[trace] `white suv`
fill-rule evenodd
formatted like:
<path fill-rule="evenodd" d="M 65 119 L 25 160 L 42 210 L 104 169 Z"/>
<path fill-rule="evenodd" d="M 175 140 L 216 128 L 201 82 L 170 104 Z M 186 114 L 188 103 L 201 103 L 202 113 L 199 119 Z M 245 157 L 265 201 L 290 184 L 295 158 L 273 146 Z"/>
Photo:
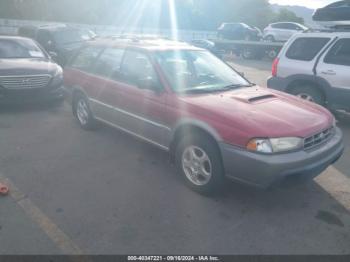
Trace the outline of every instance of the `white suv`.
<path fill-rule="evenodd" d="M 344 110 L 350 112 L 350 32 L 321 32 L 319 33 L 304 33 L 296 35 L 288 41 L 274 62 L 272 69 L 272 76 L 268 81 L 268 87 L 293 94 L 307 100 L 312 101 L 325 106 L 332 110 Z"/>
<path fill-rule="evenodd" d="M 271 42 L 280 41 L 287 41 L 295 34 L 299 32 L 307 31 L 309 29 L 308 28 L 302 25 L 297 23 L 287 22 L 280 22 L 278 23 L 274 23 L 267 26 L 264 30 L 263 35 L 264 39 Z"/>

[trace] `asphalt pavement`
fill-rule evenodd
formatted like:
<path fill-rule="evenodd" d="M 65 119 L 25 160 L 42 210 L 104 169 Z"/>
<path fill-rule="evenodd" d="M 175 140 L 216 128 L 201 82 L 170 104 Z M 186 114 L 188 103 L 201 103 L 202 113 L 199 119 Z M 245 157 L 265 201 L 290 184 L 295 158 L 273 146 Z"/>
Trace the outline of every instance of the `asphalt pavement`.
<path fill-rule="evenodd" d="M 4 181 L 10 185 L 11 195 L 0 198 L 0 254 L 239 254 L 350 254 L 350 122 L 347 117 L 340 122 L 345 138 L 347 149 L 342 159 L 315 180 L 295 187 L 285 187 L 264 191 L 228 182 L 228 189 L 221 196 L 205 197 L 195 193 L 187 188 L 164 152 L 111 128 L 102 126 L 94 131 L 82 131 L 72 116 L 69 104 L 53 107 L 47 106 L 0 109 L 0 182 Z M 263 86 L 269 73 L 270 62 L 252 61 L 248 62 L 238 60 L 233 65 L 240 71 L 244 71 L 247 77 Z"/>

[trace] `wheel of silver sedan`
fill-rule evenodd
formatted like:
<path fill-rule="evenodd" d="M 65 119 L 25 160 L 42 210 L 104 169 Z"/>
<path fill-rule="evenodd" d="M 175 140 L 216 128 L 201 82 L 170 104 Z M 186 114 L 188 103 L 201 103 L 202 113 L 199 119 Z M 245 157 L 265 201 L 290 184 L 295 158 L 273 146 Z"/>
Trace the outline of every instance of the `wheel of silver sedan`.
<path fill-rule="evenodd" d="M 77 117 L 79 121 L 82 125 L 86 125 L 88 123 L 89 117 L 89 112 L 88 105 L 86 103 L 85 99 L 79 99 L 77 103 L 77 106 L 76 111 Z"/>
<path fill-rule="evenodd" d="M 212 165 L 210 159 L 205 151 L 201 148 L 197 146 L 189 146 L 183 151 L 182 160 L 182 167 L 185 174 L 188 180 L 195 185 L 200 186 L 206 185 L 210 180 L 212 176 Z"/>

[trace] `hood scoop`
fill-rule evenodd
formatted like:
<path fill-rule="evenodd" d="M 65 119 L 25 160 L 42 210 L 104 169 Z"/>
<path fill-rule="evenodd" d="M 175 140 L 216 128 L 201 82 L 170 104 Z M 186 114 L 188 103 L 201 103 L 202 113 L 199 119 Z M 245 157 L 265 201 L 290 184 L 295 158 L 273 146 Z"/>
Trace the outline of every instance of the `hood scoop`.
<path fill-rule="evenodd" d="M 257 102 L 263 100 L 274 98 L 275 98 L 277 97 L 271 94 L 266 94 L 268 95 L 264 95 L 253 97 L 248 99 L 248 102 L 252 102 L 250 103 Z"/>

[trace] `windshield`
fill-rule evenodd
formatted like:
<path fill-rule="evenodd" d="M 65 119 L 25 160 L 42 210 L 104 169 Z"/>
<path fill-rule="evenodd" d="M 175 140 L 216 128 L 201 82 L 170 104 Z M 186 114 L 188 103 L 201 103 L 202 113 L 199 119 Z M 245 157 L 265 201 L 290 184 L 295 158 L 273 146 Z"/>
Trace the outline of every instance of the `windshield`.
<path fill-rule="evenodd" d="M 92 39 L 94 36 L 93 32 L 92 32 L 88 30 L 70 29 L 68 30 L 61 30 L 54 33 L 55 42 L 60 45 L 61 44 L 66 44 L 85 41 Z"/>
<path fill-rule="evenodd" d="M 156 53 L 156 59 L 164 71 L 166 76 L 174 91 L 179 92 L 197 92 L 195 91 L 206 92 L 223 91 L 229 89 L 252 85 L 226 64 L 210 53 L 206 51 L 181 50 L 171 51 L 161 51 Z"/>
<path fill-rule="evenodd" d="M 19 58 L 43 58 L 46 56 L 45 55 L 42 51 L 32 40 L 28 39 L 16 39 L 12 40 L 8 39 L 0 39 L 0 59 Z"/>

